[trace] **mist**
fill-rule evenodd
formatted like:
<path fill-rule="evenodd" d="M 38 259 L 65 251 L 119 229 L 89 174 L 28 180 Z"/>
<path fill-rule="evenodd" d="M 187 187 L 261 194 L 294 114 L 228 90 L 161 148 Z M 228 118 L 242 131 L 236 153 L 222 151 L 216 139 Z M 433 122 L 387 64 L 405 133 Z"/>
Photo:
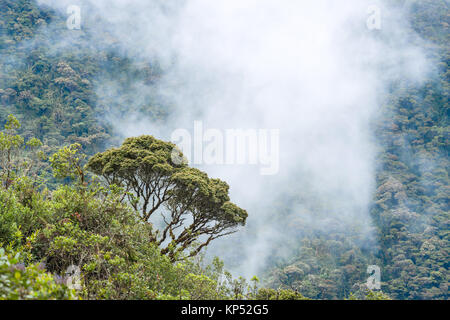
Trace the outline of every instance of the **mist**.
<path fill-rule="evenodd" d="M 124 0 L 66 1 L 40 0 L 42 4 L 53 6 L 65 14 L 68 5 L 80 5 L 82 26 L 96 35 L 89 45 L 95 47 L 95 39 L 103 38 L 106 32 L 116 39 L 123 54 L 137 62 L 157 63 L 163 71 L 158 80 L 151 84 L 136 83 L 133 87 L 134 99 L 127 102 L 131 111 L 125 118 L 112 112 L 106 119 L 121 137 L 149 134 L 168 141 L 174 131 L 181 128 L 193 132 L 194 121 L 201 121 L 205 129 L 214 129 L 224 132 L 228 129 L 279 130 L 280 136 L 278 152 L 279 168 L 276 174 L 263 176 L 255 165 L 195 165 L 210 175 L 228 181 L 232 201 L 249 211 L 248 225 L 234 235 L 217 241 L 208 251 L 208 255 L 220 255 L 234 272 L 247 277 L 261 273 L 268 258 L 290 256 L 294 249 L 289 241 L 302 236 L 292 233 L 292 225 L 299 225 L 302 234 L 304 230 L 326 232 L 332 229 L 345 234 L 357 226 L 362 245 L 376 247 L 369 210 L 375 187 L 375 160 L 377 145 L 371 129 L 372 122 L 383 116 L 378 112 L 389 84 L 400 78 L 419 83 L 424 77 L 428 64 L 419 39 L 412 35 L 401 7 L 388 6 L 387 1 L 333 0 L 289 1 L 261 0 L 193 1 Z M 156 121 L 136 111 L 147 95 L 152 95 L 170 110 L 164 122 Z M 98 82 L 96 90 L 100 100 L 105 97 L 116 97 L 120 101 L 120 82 Z M 369 30 L 367 22 L 373 14 L 369 6 L 379 8 L 381 27 Z"/>

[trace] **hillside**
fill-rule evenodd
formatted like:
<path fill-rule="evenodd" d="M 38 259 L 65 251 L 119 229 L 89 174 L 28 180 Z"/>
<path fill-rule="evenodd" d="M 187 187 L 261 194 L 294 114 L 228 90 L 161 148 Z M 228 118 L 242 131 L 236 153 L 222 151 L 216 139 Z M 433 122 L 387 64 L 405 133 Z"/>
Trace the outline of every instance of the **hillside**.
<path fill-rule="evenodd" d="M 263 289 L 257 290 L 257 277 L 250 284 L 227 273 L 227 281 L 220 283 L 225 267 L 218 258 L 210 265 L 194 255 L 178 263 L 152 241 L 154 226 L 140 220 L 135 208 L 124 200 L 126 192 L 111 183 L 106 187 L 97 183 L 95 176 L 103 171 L 86 170 L 87 181 L 81 181 L 75 160 L 68 168 L 49 160 L 62 147 L 77 146 L 60 153 L 61 163 L 77 158 L 81 169 L 93 155 L 121 145 L 126 137 L 113 122 L 138 114 L 164 127 L 177 108 L 156 93 L 156 89 L 165 69 L 156 61 L 149 61 L 124 54 L 116 35 L 88 24 L 76 33 L 66 28 L 66 16 L 55 9 L 32 0 L 0 0 L 0 124 L 6 126 L 0 138 L 2 157 L 2 185 L 0 196 L 0 259 L 22 266 L 23 277 L 45 278 L 45 285 L 52 289 L 46 298 L 78 298 L 77 294 L 51 278 L 50 274 L 61 274 L 73 263 L 82 260 L 84 283 L 80 296 L 90 299 L 211 299 L 262 298 L 329 299 L 366 298 L 367 265 L 378 265 L 382 271 L 381 298 L 406 299 L 449 299 L 449 267 L 450 231 L 449 142 L 450 13 L 448 1 L 441 0 L 412 1 L 407 11 L 412 33 L 417 33 L 426 45 L 427 58 L 432 62 L 433 69 L 421 83 L 401 78 L 389 84 L 389 91 L 380 104 L 379 117 L 371 120 L 371 129 L 376 141 L 376 184 L 369 210 L 372 225 L 369 236 L 358 221 L 348 225 L 332 222 L 333 228 L 311 229 L 294 210 L 308 199 L 312 205 L 305 209 L 325 219 L 335 208 L 319 199 L 312 201 L 314 194 L 294 181 L 288 191 L 271 204 L 271 224 L 281 223 L 280 229 L 289 236 L 289 243 L 275 243 L 274 248 L 288 247 L 293 249 L 288 257 L 273 250 L 260 276 Z M 23 286 L 17 278 L 16 289 L 0 287 L 0 298 L 41 298 L 45 296 L 17 294 Z M 218 188 L 217 194 L 224 191 L 199 173 L 193 171 L 180 178 L 204 183 Z M 39 156 L 33 153 L 34 145 L 23 145 L 35 138 L 41 141 Z M 35 169 L 23 170 L 23 159 L 28 159 Z M 14 149 L 15 161 L 5 161 Z M 0 264 L 0 275 L 9 271 Z M 47 291 L 40 288 L 31 288 L 30 292 Z M 229 210 L 242 218 L 235 207 Z M 38 264 L 45 260 L 45 269 Z M 19 251 L 21 258 L 14 257 Z"/>

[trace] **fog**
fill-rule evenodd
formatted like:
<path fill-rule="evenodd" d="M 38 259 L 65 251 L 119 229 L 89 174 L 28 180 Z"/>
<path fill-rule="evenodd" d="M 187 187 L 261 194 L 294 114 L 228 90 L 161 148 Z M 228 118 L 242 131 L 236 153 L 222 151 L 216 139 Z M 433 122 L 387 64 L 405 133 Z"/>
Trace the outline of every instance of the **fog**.
<path fill-rule="evenodd" d="M 137 62 L 157 62 L 163 71 L 162 76 L 152 85 L 134 84 L 135 98 L 131 103 L 130 110 L 136 110 L 146 95 L 153 94 L 171 110 L 163 124 L 135 111 L 122 118 L 112 112 L 107 119 L 122 137 L 149 134 L 168 140 L 176 129 L 185 129 L 193 133 L 194 121 L 201 121 L 205 129 L 216 129 L 224 133 L 228 129 L 280 130 L 278 154 L 279 170 L 273 175 L 262 175 L 257 165 L 211 165 L 193 164 L 213 176 L 229 182 L 232 201 L 248 210 L 249 217 L 247 226 L 231 237 L 218 240 L 208 252 L 223 257 L 233 271 L 248 277 L 261 272 L 267 259 L 275 254 L 288 257 L 293 249 L 288 240 L 294 238 L 288 225 L 299 224 L 301 230 L 340 230 L 343 234 L 357 225 L 362 238 L 375 246 L 368 209 L 374 193 L 376 143 L 371 128 L 373 121 L 383 116 L 378 113 L 388 85 L 397 78 L 420 82 L 427 69 L 427 62 L 418 39 L 411 35 L 401 7 L 389 7 L 385 1 L 282 0 L 171 1 L 144 0 L 132 1 L 119 0 L 63 1 L 40 0 L 42 4 L 50 5 L 65 13 L 68 5 L 81 6 L 82 29 L 87 28 L 101 39 L 107 31 L 117 40 L 124 54 Z M 120 84 L 110 81 L 97 85 L 98 97 L 119 95 Z M 381 23 L 374 29 L 369 28 L 374 19 Z M 374 16 L 373 8 L 379 9 L 379 15 Z"/>

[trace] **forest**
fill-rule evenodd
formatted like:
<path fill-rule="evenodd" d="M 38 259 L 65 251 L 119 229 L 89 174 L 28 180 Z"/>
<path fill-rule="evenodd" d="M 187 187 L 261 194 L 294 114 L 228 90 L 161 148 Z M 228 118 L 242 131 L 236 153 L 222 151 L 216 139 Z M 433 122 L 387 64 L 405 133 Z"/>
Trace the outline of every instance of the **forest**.
<path fill-rule="evenodd" d="M 211 258 L 206 252 L 212 244 L 239 235 L 255 213 L 234 200 L 230 191 L 233 185 L 190 164 L 173 162 L 173 143 L 148 134 L 127 136 L 108 120 L 112 114 L 119 119 L 138 113 L 163 126 L 176 111 L 172 104 L 151 92 L 164 76 L 164 68 L 156 61 L 136 61 L 123 53 L 113 35 L 102 30 L 100 35 L 88 26 L 75 32 L 66 27 L 67 15 L 36 0 L 0 0 L 0 269 L 0 300 L 22 299 L 241 300 L 336 300 L 351 299 L 386 300 L 449 300 L 449 266 L 450 232 L 449 187 L 449 80 L 450 74 L 449 3 L 444 0 L 412 1 L 407 14 L 413 32 L 426 41 L 427 56 L 436 70 L 420 83 L 401 78 L 390 84 L 389 91 L 380 106 L 380 115 L 370 123 L 377 143 L 376 157 L 375 190 L 368 209 L 375 240 L 367 238 L 356 222 L 343 234 L 340 228 L 311 230 L 300 218 L 294 220 L 291 208 L 301 204 L 309 193 L 299 193 L 303 186 L 293 186 L 271 205 L 270 221 L 291 236 L 288 244 L 283 237 L 273 248 L 286 246 L 293 249 L 288 257 L 270 253 L 262 272 L 247 279 L 228 270 L 228 265 L 221 256 Z M 380 290 L 372 290 L 366 286 L 368 265 L 377 265 L 382 269 Z M 103 84 L 113 82 L 121 84 L 114 94 L 99 94 Z M 135 103 L 136 88 L 142 85 L 148 94 Z M 318 202 L 310 211 L 320 211 L 326 204 Z"/>

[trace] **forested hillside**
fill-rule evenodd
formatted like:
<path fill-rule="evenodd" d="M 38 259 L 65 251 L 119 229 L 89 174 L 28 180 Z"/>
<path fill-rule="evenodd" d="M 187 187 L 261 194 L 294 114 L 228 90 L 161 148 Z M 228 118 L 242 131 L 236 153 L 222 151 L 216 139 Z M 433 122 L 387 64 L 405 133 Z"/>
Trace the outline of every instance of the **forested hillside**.
<path fill-rule="evenodd" d="M 416 32 L 429 41 L 429 53 L 438 71 L 421 86 L 405 81 L 393 84 L 390 95 L 383 106 L 381 119 L 373 124 L 380 147 L 377 162 L 377 188 L 371 211 L 379 246 L 376 250 L 357 244 L 368 240 L 358 238 L 362 235 L 356 230 L 351 233 L 353 237 L 345 237 L 338 232 L 313 234 L 304 239 L 298 256 L 286 265 L 271 273 L 272 285 L 282 285 L 297 289 L 308 297 L 329 299 L 344 296 L 350 292 L 357 292 L 366 277 L 364 265 L 372 264 L 382 266 L 382 289 L 394 299 L 448 299 L 449 273 L 449 160 L 449 29 L 449 6 L 445 1 L 416 1 L 409 9 L 412 26 Z M 294 225 L 293 232 L 302 226 Z"/>
<path fill-rule="evenodd" d="M 66 29 L 66 17 L 33 0 L 0 0 L 0 124 L 3 129 L 0 138 L 0 165 L 2 184 L 0 195 L 0 299 L 78 299 L 305 299 L 342 299 L 347 298 L 392 299 L 449 299 L 449 251 L 450 247 L 449 168 L 449 80 L 450 74 L 449 3 L 444 0 L 415 0 L 407 9 L 412 28 L 426 41 L 428 55 L 435 68 L 422 85 L 406 80 L 392 83 L 387 97 L 383 99 L 381 116 L 373 122 L 377 145 L 376 191 L 370 209 L 375 239 L 369 239 L 360 233 L 358 223 L 344 235 L 338 229 L 309 232 L 300 219 L 287 222 L 285 231 L 292 235 L 289 245 L 297 248 L 294 256 L 279 258 L 273 255 L 261 280 L 255 277 L 249 283 L 226 272 L 220 258 L 208 265 L 200 256 L 208 244 L 200 235 L 214 237 L 245 226 L 247 211 L 230 202 L 227 183 L 210 177 L 198 169 L 175 165 L 169 161 L 172 145 L 148 136 L 125 140 L 106 119 L 112 115 L 120 118 L 137 111 L 162 124 L 172 111 L 171 107 L 152 93 L 152 86 L 163 72 L 157 63 L 136 63 L 122 54 L 113 36 L 104 31 L 101 37 L 87 27 L 76 32 Z M 145 216 L 152 210 L 138 206 L 137 198 L 149 198 L 132 183 L 135 173 L 139 180 L 154 179 L 154 174 L 173 189 L 166 203 L 172 210 L 172 224 L 158 232 Z M 291 217 L 290 209 L 305 196 L 294 188 L 273 206 L 275 223 L 284 217 Z M 177 206 L 188 207 L 185 212 L 216 223 L 214 231 L 200 224 L 176 237 L 172 229 L 181 227 L 184 220 Z M 379 265 L 382 271 L 382 292 L 369 292 L 365 286 L 367 265 Z M 81 291 L 66 287 L 65 271 L 73 264 L 81 265 Z M 99 88 L 113 79 L 121 85 L 114 94 L 99 94 Z M 136 83 L 147 88 L 148 96 L 142 96 L 139 105 L 133 105 Z M 88 44 L 97 41 L 95 48 Z"/>

